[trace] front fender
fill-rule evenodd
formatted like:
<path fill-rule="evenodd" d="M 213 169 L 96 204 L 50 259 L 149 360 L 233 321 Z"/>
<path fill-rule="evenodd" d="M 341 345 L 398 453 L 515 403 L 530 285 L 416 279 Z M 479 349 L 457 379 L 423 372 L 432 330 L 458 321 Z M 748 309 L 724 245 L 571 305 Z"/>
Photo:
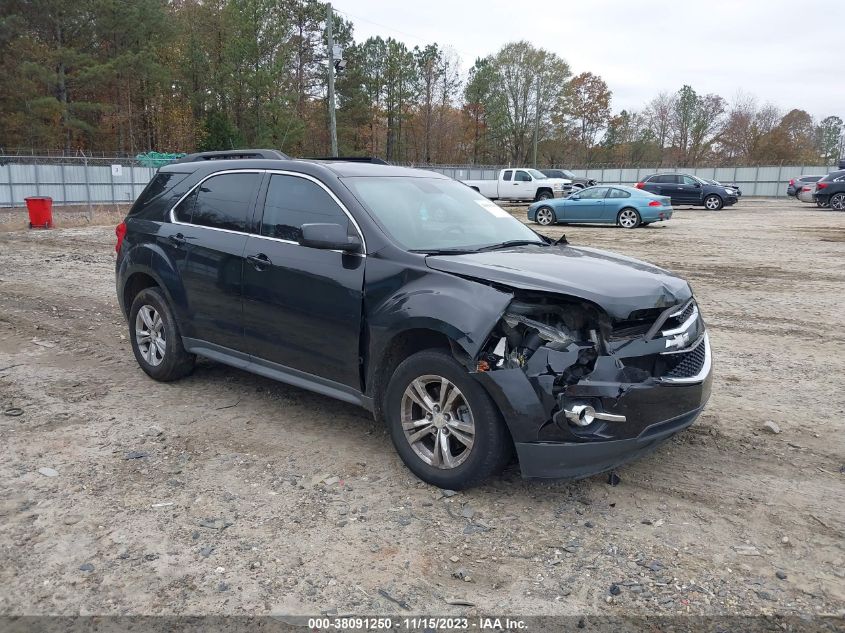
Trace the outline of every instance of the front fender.
<path fill-rule="evenodd" d="M 364 306 L 364 336 L 362 351 L 366 359 L 366 385 L 373 385 L 372 380 L 396 337 L 410 330 L 424 329 L 444 334 L 470 358 L 475 358 L 513 297 L 512 293 L 431 269 L 426 266 L 409 268 L 377 257 L 369 257 L 367 265 Z"/>

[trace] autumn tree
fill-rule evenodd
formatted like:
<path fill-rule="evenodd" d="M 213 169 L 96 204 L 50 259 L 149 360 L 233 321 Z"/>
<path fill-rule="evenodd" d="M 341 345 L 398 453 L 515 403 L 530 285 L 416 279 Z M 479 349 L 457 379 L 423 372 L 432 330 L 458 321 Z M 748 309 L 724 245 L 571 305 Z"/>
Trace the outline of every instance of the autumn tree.
<path fill-rule="evenodd" d="M 564 91 L 563 98 L 566 120 L 577 136 L 581 149 L 584 164 L 589 164 L 593 148 L 600 132 L 606 127 L 611 115 L 610 105 L 611 93 L 606 83 L 599 77 L 589 72 L 584 72 L 571 79 Z"/>

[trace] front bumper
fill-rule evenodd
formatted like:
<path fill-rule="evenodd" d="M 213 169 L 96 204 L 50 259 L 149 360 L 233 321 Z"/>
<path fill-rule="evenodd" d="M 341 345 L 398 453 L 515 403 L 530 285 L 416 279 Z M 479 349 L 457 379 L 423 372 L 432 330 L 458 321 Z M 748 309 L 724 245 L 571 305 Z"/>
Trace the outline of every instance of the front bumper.
<path fill-rule="evenodd" d="M 662 442 L 679 432 L 691 426 L 702 410 L 704 406 L 671 420 L 651 425 L 635 438 L 586 443 L 515 443 L 523 477 L 530 478 L 549 478 L 578 479 L 602 473 L 644 456 L 656 449 Z"/>
<path fill-rule="evenodd" d="M 731 206 L 737 203 L 738 201 L 738 197 L 734 196 L 728 196 L 724 201 L 724 206 Z"/>
<path fill-rule="evenodd" d="M 620 370 L 618 360 L 608 356 L 600 357 L 592 374 L 562 390 L 553 390 L 555 375 L 530 376 L 520 368 L 474 373 L 500 409 L 511 433 L 524 477 L 577 479 L 607 471 L 650 452 L 661 442 L 691 425 L 702 411 L 711 394 L 712 376 L 712 355 L 707 334 L 702 332 L 700 343 L 703 357 L 693 373 L 679 378 L 668 375 L 629 382 L 625 370 Z M 587 426 L 579 426 L 570 421 L 573 409 L 586 405 L 603 415 Z M 560 365 L 550 351 L 548 359 L 543 359 L 552 370 Z"/>

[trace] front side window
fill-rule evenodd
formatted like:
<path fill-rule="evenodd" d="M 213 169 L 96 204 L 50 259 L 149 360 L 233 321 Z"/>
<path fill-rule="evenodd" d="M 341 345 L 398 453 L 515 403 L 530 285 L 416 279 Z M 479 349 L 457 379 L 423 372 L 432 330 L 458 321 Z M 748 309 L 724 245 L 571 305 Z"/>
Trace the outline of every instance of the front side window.
<path fill-rule="evenodd" d="M 516 171 L 515 178 L 516 182 L 529 182 L 532 180 L 528 173 L 520 170 L 521 171 Z"/>
<path fill-rule="evenodd" d="M 527 241 L 531 243 L 545 244 L 539 236 L 509 213 L 471 188 L 450 179 L 419 177 L 348 177 L 343 182 L 371 216 L 394 241 L 407 250 L 425 252 L 456 250 L 471 250 L 510 241 Z"/>
<path fill-rule="evenodd" d="M 213 228 L 245 232 L 249 218 L 249 213 L 262 175 L 255 173 L 234 173 L 214 176 L 207 179 L 177 206 L 175 212 L 178 221 Z"/>
<path fill-rule="evenodd" d="M 272 175 L 269 182 L 260 231 L 261 235 L 291 241 L 298 241 L 301 235 L 301 225 L 309 223 L 324 223 L 339 224 L 348 229 L 348 218 L 336 202 L 322 187 L 307 179 L 288 175 Z"/>
<path fill-rule="evenodd" d="M 698 180 L 690 176 L 682 176 L 683 182 L 683 184 L 688 185 L 694 185 L 699 184 Z"/>
<path fill-rule="evenodd" d="M 608 187 L 592 187 L 583 190 L 580 194 L 580 199 L 604 199 L 608 192 Z"/>

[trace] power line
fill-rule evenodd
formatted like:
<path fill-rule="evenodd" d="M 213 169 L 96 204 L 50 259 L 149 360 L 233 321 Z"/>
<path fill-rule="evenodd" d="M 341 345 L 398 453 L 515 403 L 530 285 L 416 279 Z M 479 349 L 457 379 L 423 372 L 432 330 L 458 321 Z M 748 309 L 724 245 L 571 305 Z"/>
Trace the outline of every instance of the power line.
<path fill-rule="evenodd" d="M 348 12 L 339 9 L 335 7 L 334 10 L 336 13 L 340 13 L 355 20 L 359 20 L 367 23 L 411 38 L 423 43 L 428 41 L 416 35 L 370 20 L 369 19 L 354 15 Z"/>

